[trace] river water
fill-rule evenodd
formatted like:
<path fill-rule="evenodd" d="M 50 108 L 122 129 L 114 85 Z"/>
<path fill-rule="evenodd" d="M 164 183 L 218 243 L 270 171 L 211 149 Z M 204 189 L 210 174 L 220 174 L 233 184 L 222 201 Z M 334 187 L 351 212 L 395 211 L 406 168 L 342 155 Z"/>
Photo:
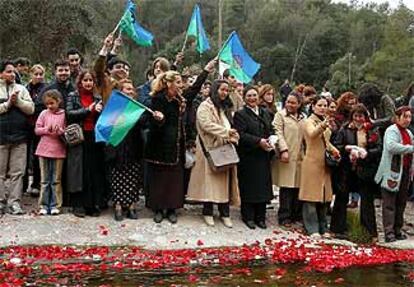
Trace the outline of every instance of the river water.
<path fill-rule="evenodd" d="M 279 287 L 296 286 L 314 286 L 318 287 L 327 286 L 347 286 L 370 287 L 387 287 L 414 286 L 414 265 L 405 264 L 384 265 L 360 268 L 352 268 L 341 270 L 337 270 L 330 273 L 305 272 L 302 265 L 256 265 L 220 268 L 199 269 L 186 274 L 177 274 L 166 272 L 153 272 L 144 273 L 127 271 L 118 273 L 94 274 L 90 274 L 79 283 L 89 286 L 157 286 L 179 287 L 182 286 L 238 286 L 242 287 L 259 286 L 275 286 Z"/>

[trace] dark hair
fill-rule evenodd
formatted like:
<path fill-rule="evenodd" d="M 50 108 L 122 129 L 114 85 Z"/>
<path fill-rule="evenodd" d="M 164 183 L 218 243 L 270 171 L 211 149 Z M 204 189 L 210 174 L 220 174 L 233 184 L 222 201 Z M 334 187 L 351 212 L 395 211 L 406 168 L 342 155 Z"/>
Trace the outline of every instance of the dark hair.
<path fill-rule="evenodd" d="M 367 109 L 363 104 L 359 103 L 360 104 L 355 105 L 355 107 L 351 109 L 349 116 L 349 121 L 352 121 L 353 115 L 356 114 L 363 114 L 367 120 L 369 118 L 369 114 Z"/>
<path fill-rule="evenodd" d="M 58 68 L 56 67 L 63 66 L 70 66 L 69 61 L 68 61 L 65 59 L 59 59 L 55 61 L 54 66 L 55 71 Z"/>
<path fill-rule="evenodd" d="M 405 92 L 405 94 L 403 98 L 403 103 L 401 103 L 405 106 L 409 105 L 410 100 L 414 95 L 414 82 L 410 84 Z"/>
<path fill-rule="evenodd" d="M 44 103 L 47 98 L 51 98 L 59 102 L 62 102 L 63 98 L 60 92 L 56 89 L 50 89 L 52 90 L 48 90 L 43 94 L 42 99 L 42 100 Z"/>
<path fill-rule="evenodd" d="M 259 90 L 256 86 L 250 85 L 246 85 L 246 86 L 243 90 L 243 98 L 245 97 L 248 91 L 253 89 L 254 90 L 258 93 L 259 96 Z"/>
<path fill-rule="evenodd" d="M 112 58 L 107 64 L 107 68 L 110 70 L 112 70 L 114 66 L 115 65 L 120 63 L 125 65 L 129 67 L 130 69 L 131 67 L 131 65 L 126 61 L 116 57 Z"/>
<path fill-rule="evenodd" d="M 164 72 L 170 70 L 170 62 L 164 57 L 158 57 L 153 61 L 152 66 L 152 72 L 154 72 L 155 67 L 158 62 L 159 62 L 161 66 L 161 70 Z"/>
<path fill-rule="evenodd" d="M 225 69 L 223 73 L 223 78 L 226 79 L 230 77 L 231 76 L 232 76 L 230 73 L 230 69 Z"/>
<path fill-rule="evenodd" d="M 73 48 L 69 48 L 66 53 L 66 57 L 69 57 L 69 55 L 74 55 L 78 54 L 80 58 L 80 63 L 82 66 L 84 59 L 82 55 L 78 49 L 71 47 Z"/>
<path fill-rule="evenodd" d="M 92 77 L 94 84 L 95 88 L 97 85 L 97 77 L 95 72 L 90 70 L 85 69 L 80 72 L 76 80 L 76 85 L 78 90 L 81 90 L 82 88 L 82 81 L 84 77 L 88 74 L 90 74 Z"/>
<path fill-rule="evenodd" d="M 14 68 L 14 64 L 13 61 L 9 60 L 2 60 L 0 63 L 0 73 L 4 72 L 6 68 L 8 65 L 12 65 Z"/>
<path fill-rule="evenodd" d="M 410 111 L 411 111 L 411 108 L 408 106 L 403 106 L 399 107 L 397 110 L 396 108 L 395 115 L 397 117 L 399 117 L 405 113 L 405 112 Z"/>
<path fill-rule="evenodd" d="M 30 66 L 31 64 L 30 60 L 28 58 L 24 57 L 19 57 L 14 60 L 14 66 L 20 65 L 23 66 Z"/>
<path fill-rule="evenodd" d="M 293 91 L 290 93 L 289 94 L 286 99 L 290 96 L 292 96 L 296 98 L 300 106 L 302 105 L 303 99 L 302 95 L 300 93 Z"/>
<path fill-rule="evenodd" d="M 208 85 L 210 85 L 211 87 L 212 83 L 210 80 L 206 80 L 203 85 L 203 86 Z"/>
<path fill-rule="evenodd" d="M 323 100 L 327 101 L 328 102 L 327 98 L 320 95 L 317 95 L 311 99 L 310 113 L 312 114 L 314 113 L 313 106 L 317 104 L 318 101 Z"/>
<path fill-rule="evenodd" d="M 225 84 L 229 85 L 228 81 L 224 80 L 215 80 L 212 85 L 211 89 L 210 90 L 210 98 L 214 105 L 218 110 L 222 109 L 225 113 L 230 122 L 231 122 L 232 118 L 231 113 L 231 108 L 233 107 L 233 103 L 229 96 L 224 100 L 219 99 L 218 91 L 221 85 Z"/>
<path fill-rule="evenodd" d="M 374 84 L 372 83 L 365 83 L 360 87 L 359 92 L 359 101 L 365 105 L 368 109 L 378 106 L 384 93 Z"/>
<path fill-rule="evenodd" d="M 145 77 L 147 81 L 148 80 L 150 76 L 154 77 L 153 69 L 149 68 L 148 68 L 145 73 Z"/>

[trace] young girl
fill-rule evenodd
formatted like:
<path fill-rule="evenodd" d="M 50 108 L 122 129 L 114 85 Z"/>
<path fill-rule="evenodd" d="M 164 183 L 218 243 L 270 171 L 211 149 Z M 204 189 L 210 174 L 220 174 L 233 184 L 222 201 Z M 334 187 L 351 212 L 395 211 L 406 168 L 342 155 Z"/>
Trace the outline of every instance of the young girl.
<path fill-rule="evenodd" d="M 44 215 L 48 214 L 55 215 L 59 214 L 62 203 L 62 194 L 61 177 L 63 162 L 66 155 L 66 149 L 65 144 L 61 141 L 60 136 L 64 133 L 65 123 L 65 111 L 58 107 L 62 100 L 61 94 L 56 90 L 50 90 L 44 93 L 43 98 L 44 105 L 48 108 L 39 115 L 36 123 L 35 134 L 41 137 L 35 153 L 39 157 L 41 176 L 41 188 L 39 202 L 39 214 Z"/>

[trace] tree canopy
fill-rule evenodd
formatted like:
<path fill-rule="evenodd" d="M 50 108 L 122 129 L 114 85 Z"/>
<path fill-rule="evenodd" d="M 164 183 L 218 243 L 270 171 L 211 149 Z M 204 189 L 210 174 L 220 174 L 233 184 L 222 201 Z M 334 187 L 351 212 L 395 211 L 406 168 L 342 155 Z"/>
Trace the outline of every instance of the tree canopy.
<path fill-rule="evenodd" d="M 392 95 L 399 95 L 413 79 L 414 67 L 414 12 L 402 4 L 392 11 L 387 4 L 362 4 L 355 0 L 350 5 L 333 3 L 329 0 L 222 0 L 223 28 L 223 42 L 233 29 L 238 32 L 247 50 L 262 67 L 255 80 L 280 85 L 286 78 L 298 83 L 307 83 L 319 88 L 326 83 L 335 94 L 350 89 L 357 89 L 362 82 L 369 81 L 375 82 Z M 92 63 L 105 36 L 114 29 L 125 8 L 125 0 L 79 0 L 75 1 L 59 0 L 0 0 L 0 58 L 28 57 L 33 62 L 52 63 L 70 47 L 76 47 L 83 53 L 88 63 Z M 162 55 L 172 59 L 181 48 L 194 4 L 200 4 L 203 21 L 212 49 L 200 57 L 189 44 L 185 51 L 185 66 L 197 63 L 203 65 L 218 53 L 219 0 L 137 0 L 137 17 L 140 23 L 155 35 L 154 45 L 149 48 L 139 47 L 125 38 L 121 55 L 132 64 L 132 78 L 136 84 L 144 82 L 144 72 L 155 57 Z"/>

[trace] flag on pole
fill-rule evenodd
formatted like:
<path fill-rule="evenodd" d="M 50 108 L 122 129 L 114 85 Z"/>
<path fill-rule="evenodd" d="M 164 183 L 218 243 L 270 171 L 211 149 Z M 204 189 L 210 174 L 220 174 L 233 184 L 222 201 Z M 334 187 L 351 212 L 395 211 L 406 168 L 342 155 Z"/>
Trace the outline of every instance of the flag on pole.
<path fill-rule="evenodd" d="M 96 123 L 95 130 L 95 136 L 96 142 L 104 142 L 113 146 L 117 146 L 123 140 L 130 130 L 136 123 L 142 115 L 148 108 L 117 90 L 113 90 L 109 99 Z"/>
<path fill-rule="evenodd" d="M 121 31 L 132 39 L 137 45 L 144 46 L 152 46 L 153 36 L 150 32 L 146 30 L 137 22 L 135 14 L 136 6 L 132 0 L 128 0 L 127 7 L 120 21 L 119 25 Z"/>
<path fill-rule="evenodd" d="M 193 12 L 186 34 L 186 39 L 191 36 L 191 37 L 195 37 L 196 41 L 196 50 L 201 54 L 207 50 L 211 49 L 210 48 L 209 42 L 204 29 L 201 16 L 200 9 L 198 4 L 196 4 L 193 10 Z"/>
<path fill-rule="evenodd" d="M 222 47 L 218 55 L 219 60 L 228 66 L 231 75 L 232 75 L 239 81 L 245 83 L 249 83 L 260 68 L 260 64 L 254 61 L 248 53 L 244 48 L 236 32 L 233 31 Z"/>

